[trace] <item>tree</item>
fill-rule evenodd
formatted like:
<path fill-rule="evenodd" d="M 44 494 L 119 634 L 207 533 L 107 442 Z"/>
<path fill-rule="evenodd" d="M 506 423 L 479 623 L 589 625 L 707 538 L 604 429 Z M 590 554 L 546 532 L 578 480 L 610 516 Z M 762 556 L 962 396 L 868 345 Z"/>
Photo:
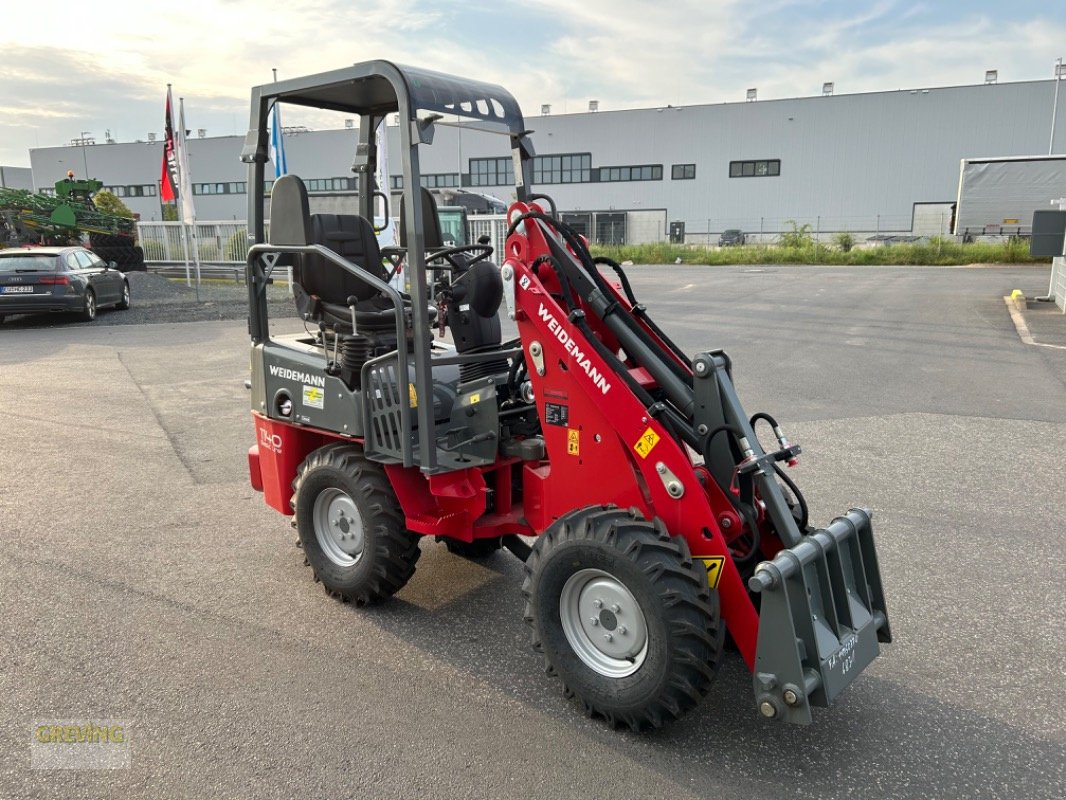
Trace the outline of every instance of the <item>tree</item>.
<path fill-rule="evenodd" d="M 93 195 L 93 204 L 97 210 L 103 213 L 133 219 L 135 215 L 128 206 L 111 192 L 104 190 L 100 190 Z"/>

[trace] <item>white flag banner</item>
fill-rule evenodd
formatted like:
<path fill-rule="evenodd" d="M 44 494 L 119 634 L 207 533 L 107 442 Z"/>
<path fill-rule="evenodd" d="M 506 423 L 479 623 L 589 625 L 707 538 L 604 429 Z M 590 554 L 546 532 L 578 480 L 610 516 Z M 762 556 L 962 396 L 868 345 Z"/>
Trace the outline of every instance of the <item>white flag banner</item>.
<path fill-rule="evenodd" d="M 174 147 L 178 163 L 180 185 L 179 190 L 179 197 L 181 202 L 183 222 L 188 225 L 194 225 L 196 216 L 195 212 L 185 133 L 186 129 L 184 113 L 183 98 L 180 99 L 179 123 L 174 135 Z"/>

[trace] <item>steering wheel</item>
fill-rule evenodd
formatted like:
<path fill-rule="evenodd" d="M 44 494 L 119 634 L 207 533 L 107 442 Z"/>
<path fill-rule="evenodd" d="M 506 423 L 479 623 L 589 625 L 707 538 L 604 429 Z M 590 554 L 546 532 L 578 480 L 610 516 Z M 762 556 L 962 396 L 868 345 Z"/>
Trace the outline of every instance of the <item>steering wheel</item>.
<path fill-rule="evenodd" d="M 480 244 L 470 244 L 461 246 L 446 248 L 427 254 L 425 259 L 427 267 L 434 269 L 448 269 L 443 265 L 431 266 L 433 262 L 442 260 L 447 261 L 451 268 L 460 271 L 464 270 L 488 257 L 493 251 L 492 246 Z M 455 257 L 461 255 L 474 256 L 461 262 L 456 262 Z"/>

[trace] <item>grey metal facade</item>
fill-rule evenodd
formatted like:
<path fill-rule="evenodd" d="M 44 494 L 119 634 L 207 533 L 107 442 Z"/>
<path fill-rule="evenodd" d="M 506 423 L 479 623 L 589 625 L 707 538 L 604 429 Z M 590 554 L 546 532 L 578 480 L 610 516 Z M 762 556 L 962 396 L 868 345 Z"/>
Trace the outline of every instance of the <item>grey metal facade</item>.
<path fill-rule="evenodd" d="M 643 222 L 639 240 L 666 239 L 671 222 L 683 222 L 688 242 L 734 227 L 756 234 L 786 230 L 790 218 L 822 231 L 910 231 L 916 203 L 950 203 L 956 199 L 962 158 L 1035 155 L 1046 151 L 1051 123 L 1054 80 L 908 90 L 735 103 L 528 117 L 538 156 L 588 154 L 587 169 L 575 166 L 569 177 L 589 181 L 540 183 L 536 188 L 553 196 L 561 212 L 625 212 Z M 157 185 L 163 146 L 158 142 L 33 149 L 30 154 L 35 185 L 48 187 L 70 168 L 116 186 Z M 247 198 L 239 192 L 248 175 L 238 159 L 243 137 L 189 139 L 192 183 L 229 186 L 236 194 L 197 195 L 198 218 L 221 220 L 245 218 Z M 423 174 L 462 175 L 463 187 L 511 200 L 510 186 L 471 186 L 483 177 L 473 159 L 509 156 L 505 137 L 438 125 L 435 144 L 421 154 Z M 286 137 L 289 170 L 308 180 L 349 177 L 358 132 L 343 129 L 302 133 Z M 756 162 L 764 173 L 767 161 L 779 161 L 779 174 L 731 178 L 731 162 Z M 146 220 L 161 219 L 159 197 L 125 197 L 126 203 Z M 610 181 L 606 178 L 641 173 L 609 171 L 611 167 L 659 166 L 658 179 Z M 1056 150 L 1066 149 L 1066 109 L 1057 119 Z M 398 153 L 396 129 L 390 129 L 390 149 Z M 673 165 L 694 165 L 694 178 L 690 167 L 674 175 Z"/>
<path fill-rule="evenodd" d="M 31 168 L 23 167 L 0 166 L 0 188 L 22 189 L 29 190 L 33 190 L 33 180 Z"/>

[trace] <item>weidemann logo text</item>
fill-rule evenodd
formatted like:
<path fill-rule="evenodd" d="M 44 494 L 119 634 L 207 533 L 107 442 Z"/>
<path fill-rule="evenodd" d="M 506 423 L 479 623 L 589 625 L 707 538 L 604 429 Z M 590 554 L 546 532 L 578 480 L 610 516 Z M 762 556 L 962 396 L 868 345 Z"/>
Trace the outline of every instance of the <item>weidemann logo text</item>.
<path fill-rule="evenodd" d="M 269 370 L 272 376 L 301 383 L 325 388 L 325 381 L 323 376 L 306 373 L 288 368 L 275 365 L 270 365 Z"/>
<path fill-rule="evenodd" d="M 606 395 L 612 386 L 592 363 L 585 353 L 581 351 L 579 346 L 562 327 L 551 312 L 542 302 L 539 308 L 539 317 L 546 322 L 549 330 L 560 342 L 573 359 L 586 373 L 592 382 Z"/>

